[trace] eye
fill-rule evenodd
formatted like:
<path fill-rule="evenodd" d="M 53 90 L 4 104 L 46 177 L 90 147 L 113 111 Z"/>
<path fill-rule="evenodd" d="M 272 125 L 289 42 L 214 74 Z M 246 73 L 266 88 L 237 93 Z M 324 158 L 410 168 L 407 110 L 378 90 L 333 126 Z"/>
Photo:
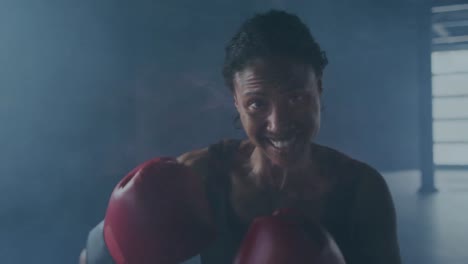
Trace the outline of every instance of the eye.
<path fill-rule="evenodd" d="M 256 111 L 261 110 L 261 109 L 266 107 L 266 102 L 262 100 L 258 99 L 249 100 L 247 105 L 250 110 Z"/>
<path fill-rule="evenodd" d="M 291 96 L 290 95 L 289 101 L 293 104 L 301 103 L 305 101 L 306 100 L 306 96 L 302 94 L 296 94 Z"/>

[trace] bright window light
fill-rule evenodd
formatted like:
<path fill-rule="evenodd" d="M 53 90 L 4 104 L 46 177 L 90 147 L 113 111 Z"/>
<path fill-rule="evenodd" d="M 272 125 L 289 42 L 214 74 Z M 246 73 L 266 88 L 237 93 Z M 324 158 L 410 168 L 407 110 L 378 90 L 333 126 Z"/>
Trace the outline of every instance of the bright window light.
<path fill-rule="evenodd" d="M 432 72 L 433 76 L 432 80 L 433 108 L 433 141 L 434 163 L 437 165 L 468 165 L 468 50 L 457 50 L 453 51 L 432 52 Z"/>

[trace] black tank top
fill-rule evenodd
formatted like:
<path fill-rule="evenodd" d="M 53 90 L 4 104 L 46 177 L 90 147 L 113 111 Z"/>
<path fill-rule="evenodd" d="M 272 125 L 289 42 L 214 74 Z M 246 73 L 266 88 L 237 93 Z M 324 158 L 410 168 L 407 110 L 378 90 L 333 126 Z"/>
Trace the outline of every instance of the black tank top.
<path fill-rule="evenodd" d="M 217 264 L 232 263 L 244 235 L 247 230 L 247 226 L 244 226 L 235 220 L 236 218 L 234 214 L 229 200 L 230 186 L 229 171 L 232 166 L 234 156 L 240 144 L 240 140 L 229 139 L 213 144 L 209 146 L 210 159 L 213 166 L 209 174 L 205 175 L 205 184 L 208 198 L 213 210 L 214 217 L 218 230 L 217 238 L 215 242 L 201 254 L 201 259 L 203 264 Z"/>
<path fill-rule="evenodd" d="M 375 263 L 384 264 L 400 264 L 398 241 L 396 234 L 395 211 L 390 193 L 382 176 L 372 168 L 330 148 L 316 144 L 312 144 L 312 150 L 314 157 L 319 165 L 319 173 L 326 176 L 333 186 L 324 198 L 320 211 L 320 221 L 322 225 L 332 236 L 340 248 L 348 264 Z M 218 230 L 217 240 L 208 248 L 200 254 L 202 264 L 228 264 L 232 263 L 248 227 L 240 222 L 233 209 L 230 200 L 231 184 L 229 174 L 233 165 L 234 157 L 242 140 L 232 139 L 227 139 L 209 146 L 210 159 L 213 167 L 204 179 L 208 198 L 211 204 Z"/>
<path fill-rule="evenodd" d="M 210 203 L 214 214 L 215 223 L 218 229 L 218 235 L 216 241 L 200 255 L 203 264 L 225 264 L 232 263 L 246 233 L 248 229 L 248 225 L 242 223 L 234 212 L 230 199 L 231 185 L 229 174 L 233 165 L 234 160 L 234 156 L 237 152 L 241 141 L 236 139 L 226 139 L 209 146 L 210 163 L 213 167 L 209 171 L 204 177 L 207 194 Z M 337 210 L 329 210 L 327 213 L 327 209 L 342 207 L 333 205 L 335 202 L 342 203 L 343 199 L 349 199 L 349 197 L 336 197 L 330 196 L 322 218 L 322 223 L 329 232 L 342 242 L 346 240 L 345 234 L 347 229 L 346 222 L 348 210 L 343 210 L 344 208 Z M 316 155 L 326 157 L 322 150 Z M 326 160 L 322 160 L 322 168 L 326 168 L 325 164 Z M 327 171 L 323 171 L 331 176 L 335 173 Z M 342 220 L 338 222 L 335 220 Z"/>

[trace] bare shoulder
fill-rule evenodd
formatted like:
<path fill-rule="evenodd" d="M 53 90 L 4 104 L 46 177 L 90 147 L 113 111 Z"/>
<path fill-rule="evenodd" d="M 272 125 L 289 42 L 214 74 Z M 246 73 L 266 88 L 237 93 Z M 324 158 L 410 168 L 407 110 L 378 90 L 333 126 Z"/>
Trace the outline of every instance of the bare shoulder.
<path fill-rule="evenodd" d="M 202 148 L 193 150 L 183 153 L 177 157 L 177 161 L 182 164 L 187 166 L 190 168 L 200 176 L 204 177 L 210 168 L 211 159 L 209 149 L 208 147 L 204 147 L 206 148 Z"/>
<path fill-rule="evenodd" d="M 182 154 L 177 157 L 178 162 L 187 166 L 192 166 L 201 162 L 206 162 L 209 157 L 209 152 L 208 147 L 204 147 L 206 148 L 197 149 L 182 153 Z"/>

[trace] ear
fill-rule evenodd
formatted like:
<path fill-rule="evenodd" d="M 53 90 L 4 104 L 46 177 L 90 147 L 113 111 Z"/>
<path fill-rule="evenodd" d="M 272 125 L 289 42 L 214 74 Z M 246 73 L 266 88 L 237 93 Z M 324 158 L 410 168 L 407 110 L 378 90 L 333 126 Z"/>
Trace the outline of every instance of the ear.
<path fill-rule="evenodd" d="M 323 92 L 323 87 L 322 78 L 319 78 L 317 82 L 319 94 L 321 96 Z"/>
<path fill-rule="evenodd" d="M 239 110 L 238 106 L 239 108 L 237 96 L 235 92 L 233 94 L 233 98 L 234 104 L 237 110 L 238 112 Z"/>

